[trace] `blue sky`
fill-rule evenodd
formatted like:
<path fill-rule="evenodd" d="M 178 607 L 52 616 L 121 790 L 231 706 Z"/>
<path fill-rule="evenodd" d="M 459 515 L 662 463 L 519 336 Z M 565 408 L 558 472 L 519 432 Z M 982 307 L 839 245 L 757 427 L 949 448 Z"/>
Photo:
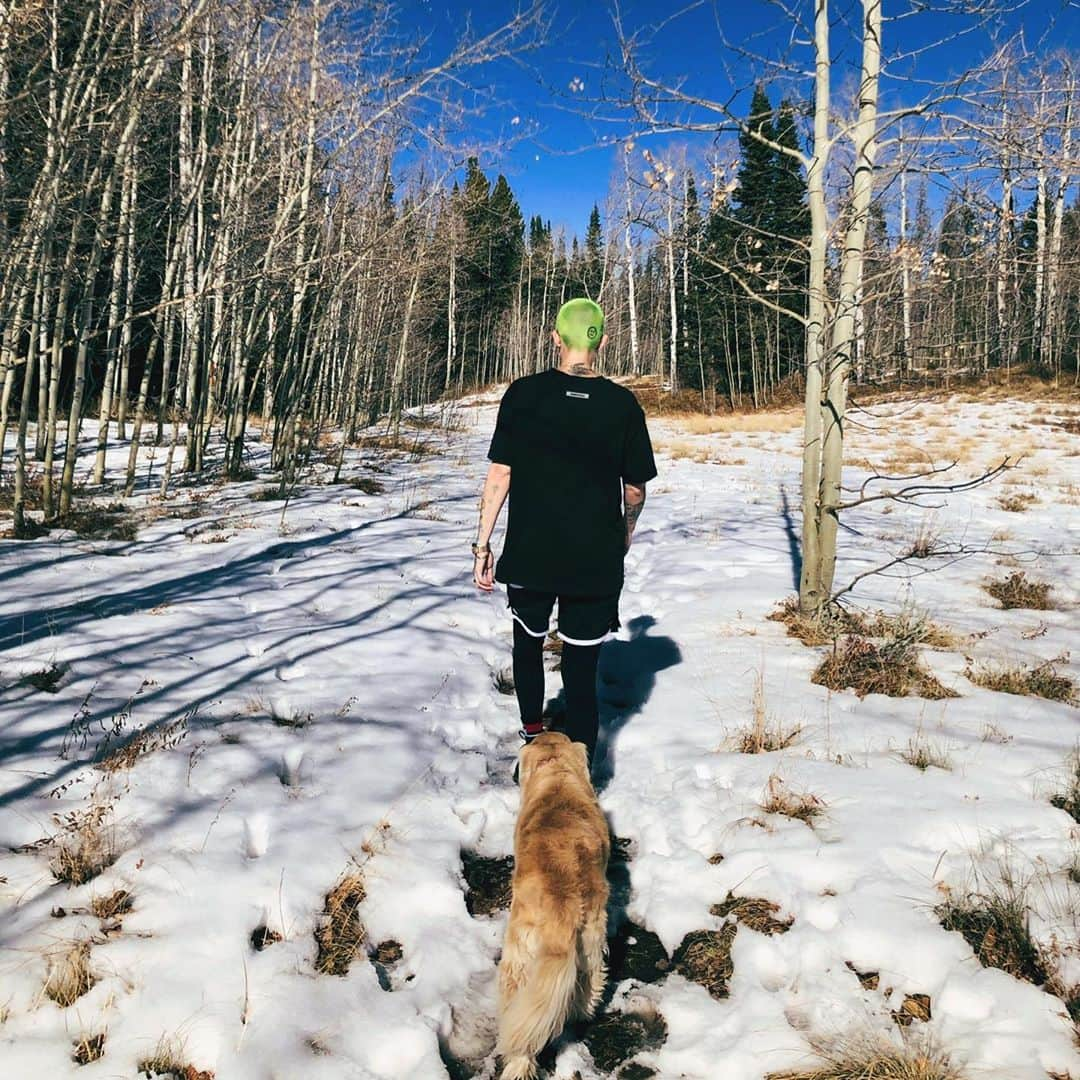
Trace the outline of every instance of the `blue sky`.
<path fill-rule="evenodd" d="M 488 174 L 505 172 L 526 216 L 536 214 L 581 235 L 594 201 L 603 205 L 622 152 L 608 142 L 634 129 L 626 109 L 605 101 L 626 92 L 618 68 L 618 41 L 609 3 L 551 3 L 551 30 L 542 46 L 520 58 L 520 63 L 497 62 L 470 75 L 482 92 L 478 104 L 484 110 L 470 120 L 458 143 L 488 150 L 501 141 L 503 151 L 481 153 Z M 745 111 L 750 96 L 745 91 L 761 71 L 732 45 L 777 58 L 796 55 L 805 65 L 807 49 L 790 43 L 791 28 L 777 7 L 762 0 L 731 0 L 665 4 L 663 0 L 620 0 L 624 29 L 642 34 L 641 63 L 651 74 L 709 99 L 725 100 L 735 94 L 735 107 Z M 428 56 L 442 56 L 467 24 L 483 34 L 509 18 L 514 4 L 490 0 L 402 0 L 402 31 L 426 36 Z M 996 30 L 1005 35 L 1022 29 L 1029 46 L 1043 51 L 1080 41 L 1080 7 L 1068 0 L 1031 0 Z M 986 29 L 961 36 L 896 66 L 895 75 L 935 81 L 962 72 L 991 51 L 990 32 Z M 970 18 L 927 12 L 885 26 L 885 53 L 911 50 L 949 36 L 972 24 Z M 843 24 L 833 34 L 835 85 L 852 81 L 859 53 Z M 670 143 L 688 144 L 693 154 L 704 155 L 714 139 L 713 135 L 653 135 L 648 144 L 661 155 Z M 895 79 L 884 86 L 885 95 L 920 97 L 922 91 Z M 833 1 L 833 17 L 845 21 L 857 5 Z M 907 9 L 907 0 L 885 0 L 885 18 Z M 794 94 L 809 94 L 809 82 L 797 79 L 789 85 Z M 794 0 L 794 7 L 813 13 L 811 0 Z"/>

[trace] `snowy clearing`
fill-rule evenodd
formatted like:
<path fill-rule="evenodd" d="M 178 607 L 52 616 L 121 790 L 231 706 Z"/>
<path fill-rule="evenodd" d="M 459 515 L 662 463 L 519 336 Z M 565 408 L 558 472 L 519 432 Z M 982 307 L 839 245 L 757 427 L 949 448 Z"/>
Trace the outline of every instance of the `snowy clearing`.
<path fill-rule="evenodd" d="M 0 1074 L 7 1080 L 183 1074 L 229 1080 L 441 1077 L 490 1073 L 494 978 L 506 914 L 469 914 L 461 853 L 509 856 L 518 793 L 510 778 L 518 730 L 514 699 L 495 686 L 509 659 L 511 629 L 503 594 L 484 598 L 471 587 L 469 550 L 495 398 L 458 407 L 451 428 L 409 428 L 434 454 L 349 449 L 342 480 L 369 479 L 368 491 L 329 483 L 332 465 L 313 465 L 288 504 L 263 498 L 271 479 L 135 498 L 138 540 L 94 540 L 56 531 L 32 542 L 0 542 Z M 1025 461 L 997 483 L 938 499 L 932 511 L 872 502 L 844 516 L 837 584 L 925 542 L 962 544 L 976 554 L 911 562 L 862 581 L 851 598 L 864 611 L 916 610 L 956 636 L 951 648 L 920 648 L 923 663 L 952 696 L 932 699 L 833 692 L 810 681 L 829 647 L 806 647 L 769 616 L 797 583 L 799 434 L 797 412 L 715 423 L 650 420 L 660 468 L 627 563 L 621 630 L 601 654 L 603 806 L 625 850 L 611 930 L 627 919 L 653 933 L 671 957 L 690 932 L 735 926 L 724 997 L 674 971 L 615 985 L 609 1009 L 663 1017 L 664 1041 L 635 1055 L 643 1076 L 752 1080 L 815 1063 L 813 1048 L 874 1037 L 928 1039 L 974 1080 L 1080 1077 L 1074 1029 L 1061 999 L 979 960 L 963 936 L 940 926 L 940 904 L 1014 883 L 1030 907 L 1030 929 L 1060 992 L 1075 995 L 1080 973 L 1077 824 L 1061 803 L 1080 729 L 1074 704 L 981 688 L 967 674 L 1052 661 L 1056 674 L 1079 680 L 1080 499 L 1076 405 L 953 396 L 852 417 L 847 483 L 857 485 L 875 464 L 894 474 L 957 458 L 960 478 L 1016 454 Z M 316 972 L 317 937 L 328 893 L 349 873 L 361 882 L 349 912 L 364 938 L 346 976 Z M 1003 609 L 982 586 L 1017 572 L 1052 586 L 1049 610 Z M 586 1044 L 570 1035 L 556 1048 L 554 1077 L 604 1077 Z M 767 900 L 783 931 L 718 911 L 729 895 Z M 739 753 L 755 720 L 784 746 L 764 753 Z M 145 448 L 140 477 L 159 477 L 164 451 Z M 127 458 L 120 443 L 109 452 L 114 476 Z"/>

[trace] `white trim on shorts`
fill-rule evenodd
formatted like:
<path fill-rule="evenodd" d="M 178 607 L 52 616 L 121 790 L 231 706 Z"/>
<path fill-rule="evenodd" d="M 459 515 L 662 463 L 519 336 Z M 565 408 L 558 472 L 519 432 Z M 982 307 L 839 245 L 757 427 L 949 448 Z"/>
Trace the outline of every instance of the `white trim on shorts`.
<path fill-rule="evenodd" d="M 547 636 L 548 630 L 547 628 L 539 632 L 532 630 L 511 607 L 511 614 L 513 619 L 522 626 L 526 633 L 535 638 L 543 638 Z"/>
<path fill-rule="evenodd" d="M 607 640 L 612 631 L 609 631 L 599 638 L 587 640 L 571 638 L 565 635 L 561 631 L 557 631 L 557 636 L 565 643 L 581 646 L 589 646 L 599 644 Z"/>

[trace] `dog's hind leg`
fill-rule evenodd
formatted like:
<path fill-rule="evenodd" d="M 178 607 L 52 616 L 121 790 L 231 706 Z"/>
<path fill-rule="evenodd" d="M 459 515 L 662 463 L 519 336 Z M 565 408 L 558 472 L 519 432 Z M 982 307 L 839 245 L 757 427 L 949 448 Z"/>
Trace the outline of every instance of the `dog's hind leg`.
<path fill-rule="evenodd" d="M 602 905 L 598 910 L 589 913 L 580 932 L 579 943 L 580 967 L 579 971 L 578 994 L 575 1004 L 578 1015 L 584 1018 L 590 1018 L 599 1004 L 605 987 L 607 975 L 605 965 L 606 941 L 606 910 Z"/>

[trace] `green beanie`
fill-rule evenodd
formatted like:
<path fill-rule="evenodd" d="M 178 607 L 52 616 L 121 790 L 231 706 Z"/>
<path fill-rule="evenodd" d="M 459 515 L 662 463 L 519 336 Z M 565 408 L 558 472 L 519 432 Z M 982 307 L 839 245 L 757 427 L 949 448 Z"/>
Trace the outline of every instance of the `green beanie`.
<path fill-rule="evenodd" d="M 564 304 L 559 311 L 556 320 L 555 329 L 563 344 L 568 348 L 584 350 L 596 350 L 604 335 L 604 313 L 595 302 L 585 298 L 575 298 Z"/>

